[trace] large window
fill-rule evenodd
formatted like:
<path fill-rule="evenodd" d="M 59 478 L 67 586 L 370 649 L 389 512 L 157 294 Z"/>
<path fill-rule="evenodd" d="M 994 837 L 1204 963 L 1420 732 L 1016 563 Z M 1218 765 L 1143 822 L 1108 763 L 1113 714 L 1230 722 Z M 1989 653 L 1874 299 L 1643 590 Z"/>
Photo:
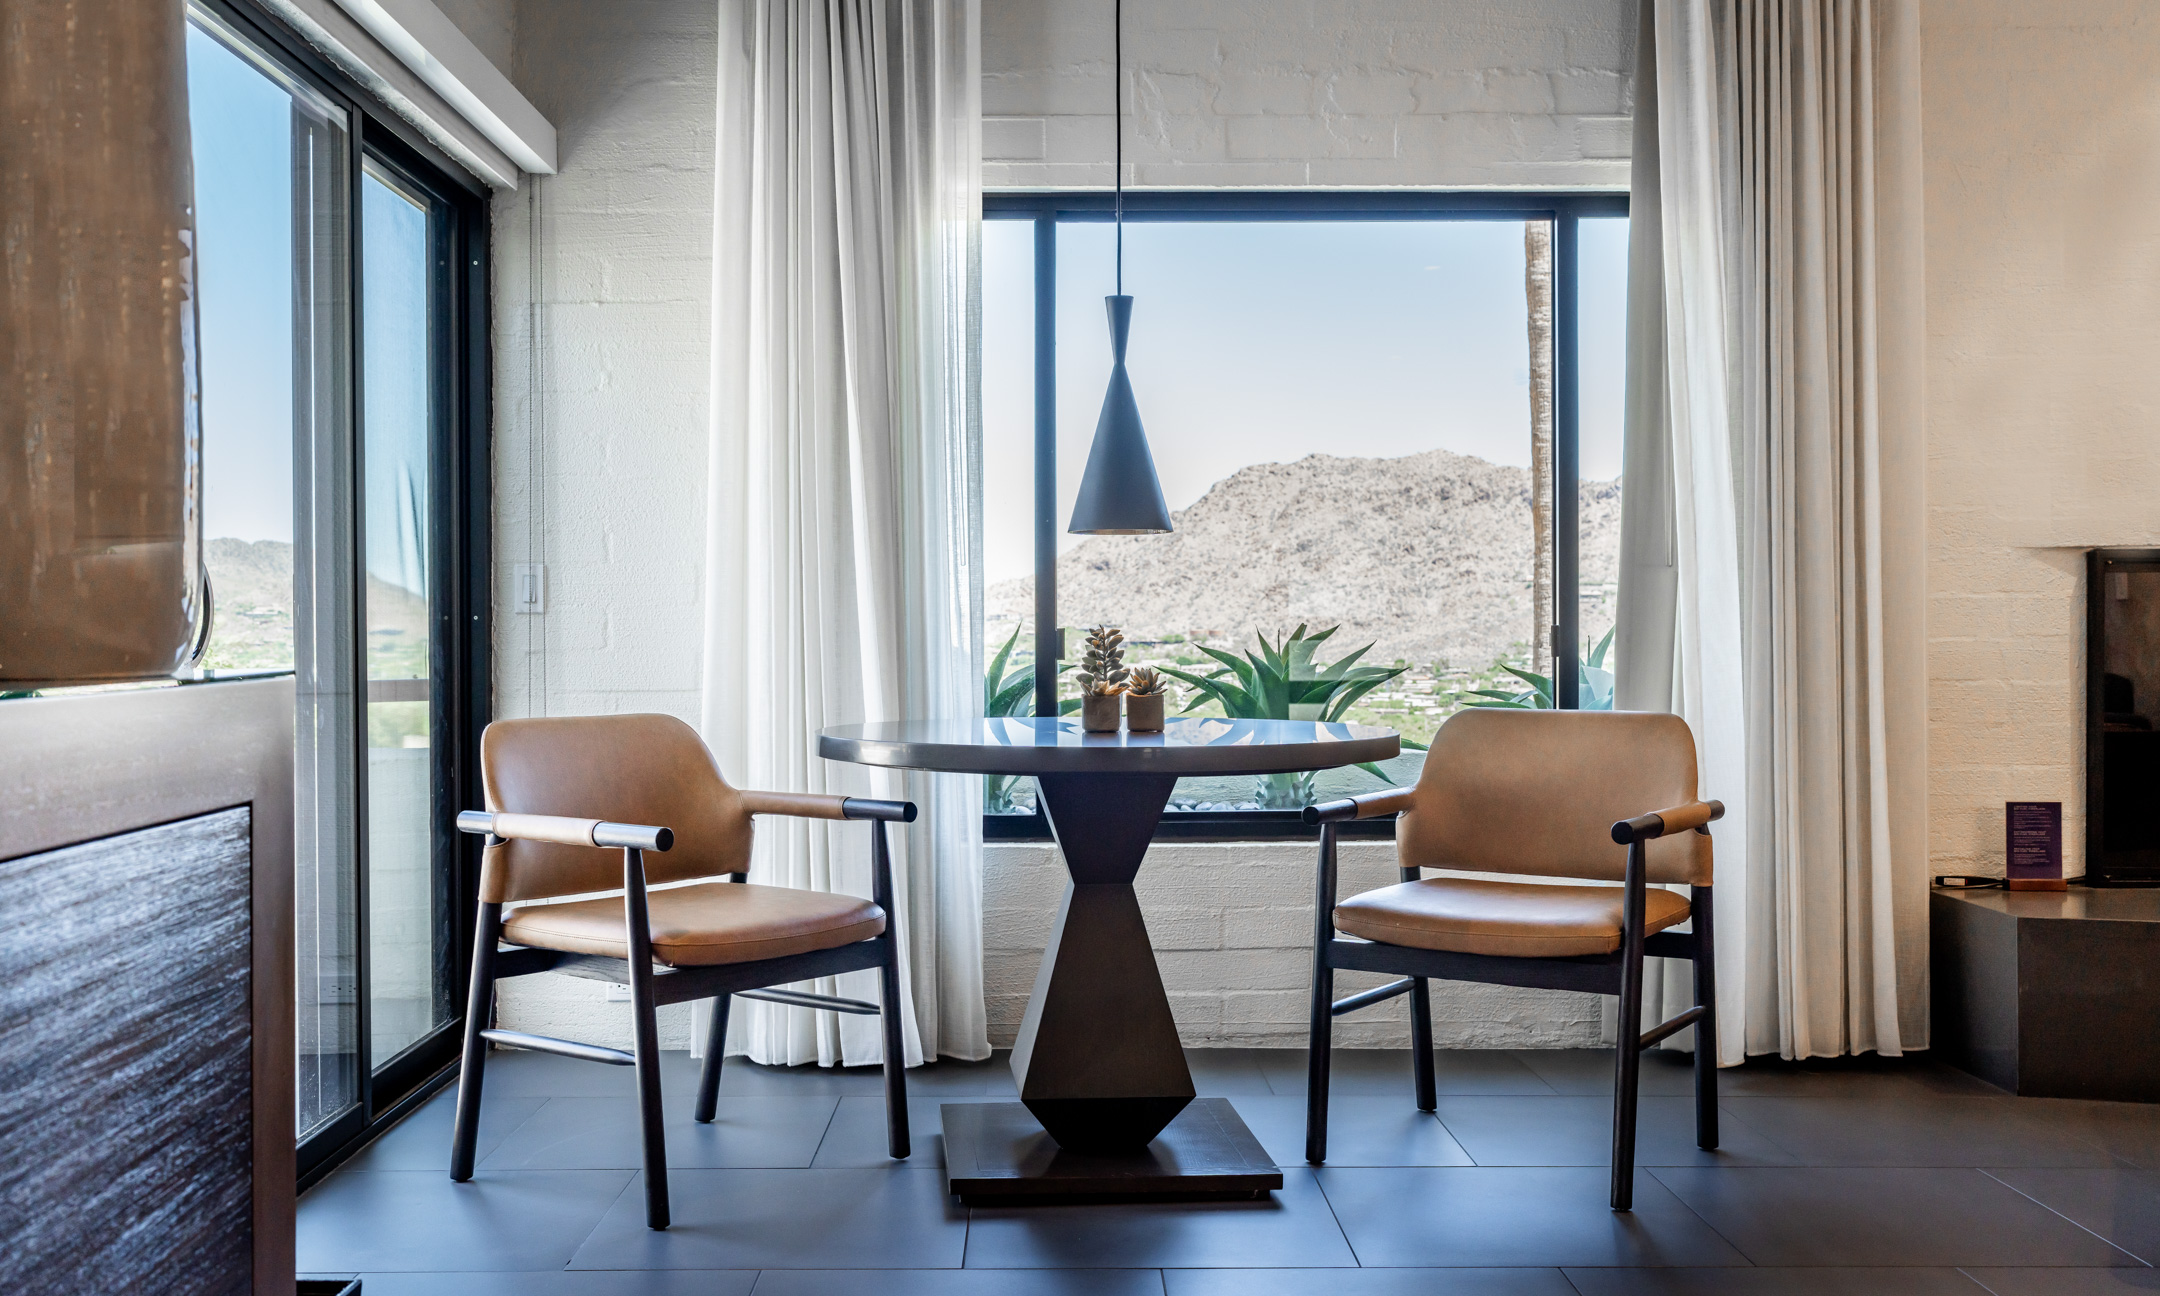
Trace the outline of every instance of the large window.
<path fill-rule="evenodd" d="M 190 6 L 189 87 L 196 182 L 203 392 L 206 558 L 216 611 L 203 669 L 213 675 L 290 671 L 295 676 L 297 1133 L 304 1170 L 319 1167 L 414 1099 L 454 1056 L 475 862 L 470 843 L 448 830 L 454 807 L 475 803 L 476 740 L 486 713 L 484 192 L 370 107 L 248 5 L 205 2 Z"/>
<path fill-rule="evenodd" d="M 1283 636 L 1327 634 L 1314 659 L 1326 664 L 1352 653 L 1395 674 L 1342 709 L 1342 718 L 1400 730 L 1406 754 L 1385 766 L 1294 777 L 1184 779 L 1173 795 L 1166 832 L 1253 834 L 1299 830 L 1294 811 L 1311 799 L 1415 781 L 1425 740 L 1462 705 L 1610 706 L 1626 265 L 1625 198 L 1581 195 L 1218 195 L 1126 195 L 1124 290 L 1136 298 L 1128 366 L 1177 531 L 1167 536 L 1074 536 L 1065 531 L 1111 365 L 1103 298 L 1113 291 L 1114 231 L 1106 195 L 989 196 L 983 242 L 986 632 L 992 651 L 1010 642 L 1004 679 L 1033 675 L 1034 689 L 1004 690 L 1013 715 L 1076 706 L 1068 665 L 1086 626 L 1111 623 L 1126 630 L 1129 660 L 1203 679 Z M 1027 779 L 993 779 L 988 792 L 993 836 L 1043 833 Z M 1222 714 L 1203 687 L 1175 684 L 1172 713 Z"/>

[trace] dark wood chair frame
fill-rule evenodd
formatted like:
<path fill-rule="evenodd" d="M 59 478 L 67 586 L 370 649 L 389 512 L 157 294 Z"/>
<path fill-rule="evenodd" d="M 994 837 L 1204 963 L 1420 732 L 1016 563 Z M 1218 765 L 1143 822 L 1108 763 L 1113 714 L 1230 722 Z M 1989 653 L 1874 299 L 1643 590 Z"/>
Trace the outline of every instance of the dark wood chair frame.
<path fill-rule="evenodd" d="M 667 827 L 601 823 L 545 816 L 461 812 L 456 823 L 462 831 L 488 834 L 490 846 L 511 835 L 563 842 L 566 834 L 623 852 L 623 886 L 629 957 L 617 958 L 502 945 L 502 903 L 483 903 L 479 908 L 450 1170 L 453 1181 L 466 1182 L 473 1175 L 486 1046 L 491 1043 L 636 1069 L 648 1226 L 658 1231 L 670 1224 L 656 1012 L 659 1006 L 708 998 L 715 1000 L 693 1115 L 702 1124 L 715 1118 L 731 996 L 882 1018 L 889 1155 L 905 1160 L 911 1153 L 905 1083 L 892 877 L 886 823 L 915 821 L 914 803 L 846 798 L 841 818 L 871 821 L 873 901 L 887 916 L 887 929 L 876 937 L 829 949 L 756 961 L 706 966 L 654 966 L 643 853 L 670 850 L 674 837 Z M 632 1052 L 491 1027 L 495 984 L 502 979 L 550 971 L 628 986 L 631 993 L 634 1046 Z M 872 968 L 880 971 L 882 1004 L 776 988 L 799 981 Z"/>
<path fill-rule="evenodd" d="M 1419 1111 L 1436 1111 L 1437 1102 L 1428 981 L 1435 979 L 1617 995 L 1621 1038 L 1616 1047 L 1611 1205 L 1618 1212 L 1632 1209 L 1640 1054 L 1690 1024 L 1697 1027 L 1694 1069 L 1698 1147 L 1713 1150 L 1718 1146 L 1714 945 L 1711 885 L 1690 887 L 1691 931 L 1645 934 L 1647 842 L 1672 831 L 1659 813 L 1613 824 L 1613 841 L 1629 848 L 1625 875 L 1621 948 L 1611 954 L 1548 958 L 1481 955 L 1392 945 L 1337 935 L 1333 923 L 1337 886 L 1337 825 L 1397 808 L 1397 794 L 1381 793 L 1306 807 L 1304 821 L 1321 826 L 1315 901 L 1315 939 L 1308 1063 L 1306 1160 L 1325 1162 L 1332 1019 L 1406 994 L 1410 996 L 1415 1097 Z M 1638 1036 L 1642 1012 L 1643 959 L 1647 956 L 1692 960 L 1695 1005 Z M 1337 969 L 1399 974 L 1403 979 L 1339 1000 L 1333 999 Z M 1403 882 L 1419 880 L 1422 869 L 1406 866 L 1399 871 Z M 1723 804 L 1708 801 L 1708 821 L 1723 816 Z M 1692 829 L 1708 834 L 1707 820 Z"/>

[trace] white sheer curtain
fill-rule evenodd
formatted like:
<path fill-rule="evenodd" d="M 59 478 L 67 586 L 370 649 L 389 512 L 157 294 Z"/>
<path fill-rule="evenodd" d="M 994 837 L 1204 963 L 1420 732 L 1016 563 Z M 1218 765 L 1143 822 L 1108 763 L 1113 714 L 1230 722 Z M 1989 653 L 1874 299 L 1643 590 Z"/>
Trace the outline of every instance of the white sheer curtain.
<path fill-rule="evenodd" d="M 976 0 L 722 0 L 703 730 L 729 778 L 743 786 L 915 799 L 924 815 L 894 840 L 908 1064 L 939 1054 L 976 1059 L 989 1055 L 981 983 L 981 779 L 874 771 L 820 760 L 814 735 L 827 725 L 918 716 L 980 714 L 980 430 L 974 390 L 979 227 L 979 20 Z M 865 1064 L 882 1060 L 877 1020 L 738 1000 L 727 1047 L 767 1063 Z M 763 819 L 751 877 L 758 882 L 869 894 L 868 825 Z M 809 988 L 875 1001 L 875 974 L 864 971 Z M 707 1006 L 699 1004 L 693 1038 L 703 1041 Z"/>
<path fill-rule="evenodd" d="M 1704 790 L 1731 807 L 1717 834 L 1721 1063 L 1755 1052 L 1800 1057 L 1871 1051 L 1893 1054 L 1926 1044 L 1924 543 L 1919 68 L 1915 0 L 1645 0 L 1635 174 L 1626 514 L 1623 518 L 1619 706 L 1677 711 L 1691 721 L 1702 749 Z M 1669 972 L 1649 1013 L 1670 1012 L 1683 988 Z"/>

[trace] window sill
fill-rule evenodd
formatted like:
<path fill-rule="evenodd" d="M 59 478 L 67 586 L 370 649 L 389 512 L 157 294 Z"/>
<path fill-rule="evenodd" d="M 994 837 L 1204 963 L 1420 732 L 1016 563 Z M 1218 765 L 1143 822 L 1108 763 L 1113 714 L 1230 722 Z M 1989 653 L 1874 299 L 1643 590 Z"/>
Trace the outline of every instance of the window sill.
<path fill-rule="evenodd" d="M 1300 811 L 1235 811 L 1227 812 L 1166 812 L 1153 836 L 1156 842 L 1316 841 L 1321 829 L 1303 823 Z M 1046 816 L 1038 815 L 985 815 L 983 836 L 988 843 L 1053 841 Z M 1393 815 L 1339 824 L 1338 838 L 1393 840 L 1395 819 Z"/>

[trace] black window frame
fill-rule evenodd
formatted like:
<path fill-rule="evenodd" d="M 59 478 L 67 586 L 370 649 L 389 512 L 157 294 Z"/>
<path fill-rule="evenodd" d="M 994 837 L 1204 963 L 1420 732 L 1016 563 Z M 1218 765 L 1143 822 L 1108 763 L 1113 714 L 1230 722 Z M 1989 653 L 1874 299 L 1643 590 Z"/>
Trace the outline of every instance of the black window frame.
<path fill-rule="evenodd" d="M 432 753 L 432 801 L 438 806 L 480 805 L 479 739 L 492 711 L 490 191 L 487 186 L 378 101 L 255 0 L 189 0 L 258 56 L 347 114 L 346 300 L 350 303 L 348 398 L 355 484 L 366 482 L 357 457 L 363 452 L 363 173 L 370 164 L 442 206 L 443 220 L 430 222 L 434 275 L 431 310 L 445 382 L 431 395 L 441 434 L 430 457 L 430 528 L 439 559 L 430 565 L 432 726 L 444 739 Z M 306 1188 L 453 1078 L 463 1030 L 480 869 L 480 841 L 439 822 L 432 833 L 437 885 L 449 888 L 450 943 L 436 954 L 451 979 L 454 1016 L 389 1060 L 370 1057 L 368 900 L 364 807 L 357 815 L 356 924 L 358 1095 L 355 1105 L 296 1141 L 300 1188 Z M 358 806 L 366 805 L 367 727 L 364 712 L 355 731 Z M 353 625 L 365 627 L 365 580 L 355 581 Z M 365 708 L 364 633 L 352 645 Z"/>
<path fill-rule="evenodd" d="M 1554 616 L 1554 701 L 1562 710 L 1579 707 L 1580 505 L 1579 221 L 1629 216 L 1626 191 L 1550 191 L 1150 190 L 1122 195 L 1123 219 L 1133 223 L 1172 222 L 1551 221 L 1554 235 Z M 983 194 L 982 219 L 1032 222 L 1034 229 L 1034 428 L 1035 660 L 1039 663 L 1061 659 L 1056 608 L 1057 478 L 1056 322 L 1057 228 L 1060 224 L 1111 221 L 1117 200 L 1107 191 L 1002 191 Z M 1296 810 L 1166 812 L 1155 832 L 1157 840 L 1235 841 L 1314 838 Z M 986 841 L 1052 841 L 1047 819 L 1039 808 L 1032 815 L 984 815 Z M 1341 836 L 1393 839 L 1395 825 L 1392 816 L 1339 826 Z M 1056 715 L 1056 673 L 1036 671 L 1036 715 Z"/>

